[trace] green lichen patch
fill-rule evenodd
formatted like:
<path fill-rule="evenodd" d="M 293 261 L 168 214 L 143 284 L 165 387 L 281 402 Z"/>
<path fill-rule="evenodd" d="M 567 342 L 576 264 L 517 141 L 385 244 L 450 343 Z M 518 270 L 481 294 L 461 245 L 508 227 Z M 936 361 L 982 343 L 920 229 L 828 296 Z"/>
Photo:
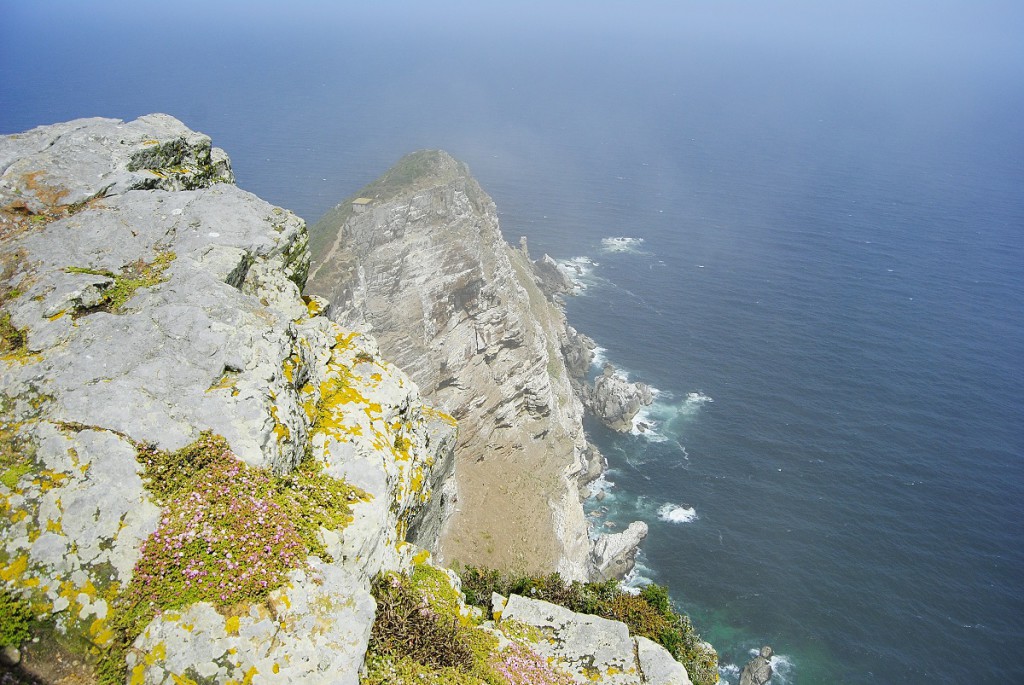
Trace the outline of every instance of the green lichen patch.
<path fill-rule="evenodd" d="M 68 267 L 64 270 L 68 273 L 78 273 L 104 276 L 114 280 L 114 284 L 103 292 L 102 301 L 94 307 L 78 312 L 79 315 L 98 311 L 118 313 L 140 288 L 154 286 L 166 280 L 164 273 L 177 256 L 172 252 L 161 252 L 150 263 L 140 259 L 123 267 L 120 273 L 83 267 Z"/>

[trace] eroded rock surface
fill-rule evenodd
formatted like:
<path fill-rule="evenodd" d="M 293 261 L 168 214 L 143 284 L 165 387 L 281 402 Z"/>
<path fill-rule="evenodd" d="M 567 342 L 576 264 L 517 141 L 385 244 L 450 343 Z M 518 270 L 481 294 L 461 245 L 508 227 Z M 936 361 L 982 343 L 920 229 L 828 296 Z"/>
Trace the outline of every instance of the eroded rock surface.
<path fill-rule="evenodd" d="M 612 685 L 691 685 L 684 667 L 676 661 L 665 648 L 643 637 L 633 637 L 624 623 L 586 614 L 579 614 L 554 604 L 513 594 L 504 604 L 501 614 L 502 621 L 511 619 L 539 629 L 546 638 L 537 642 L 537 651 L 570 674 L 577 683 L 605 683 Z M 500 596 L 494 600 L 500 604 Z"/>
<path fill-rule="evenodd" d="M 591 576 L 596 580 L 621 579 L 633 570 L 640 543 L 645 539 L 648 533 L 648 525 L 641 521 L 634 521 L 626 529 L 620 533 L 602 535 L 596 540 L 592 553 L 593 570 Z"/>

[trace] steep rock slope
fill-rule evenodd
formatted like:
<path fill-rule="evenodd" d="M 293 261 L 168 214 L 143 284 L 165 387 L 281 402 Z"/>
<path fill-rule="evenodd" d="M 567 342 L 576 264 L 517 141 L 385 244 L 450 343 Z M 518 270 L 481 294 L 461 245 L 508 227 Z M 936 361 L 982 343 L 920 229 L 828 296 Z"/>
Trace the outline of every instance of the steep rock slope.
<path fill-rule="evenodd" d="M 44 640 L 27 648 L 22 666 L 55 682 L 73 660 L 99 668 L 109 682 L 182 682 L 181 678 L 250 682 L 261 673 L 281 682 L 357 682 L 374 613 L 369 579 L 381 569 L 401 568 L 410 553 L 403 534 L 429 510 L 431 467 L 451 460 L 455 421 L 423 406 L 414 382 L 381 358 L 373 340 L 342 328 L 322 315 L 327 303 L 299 297 L 309 261 L 304 222 L 233 185 L 227 156 L 170 116 L 152 115 L 128 123 L 107 119 L 80 120 L 0 138 L 0 529 L 0 589 L 21 599 L 43 620 Z M 316 553 L 305 562 L 292 551 L 302 519 L 320 514 L 301 502 L 321 500 L 328 509 L 339 504 L 310 489 L 324 488 L 349 498 L 350 513 L 314 530 Z M 157 569 L 153 583 L 182 582 L 162 596 L 174 606 L 141 607 L 125 599 L 148 593 L 141 569 Z M 282 586 L 264 598 L 259 575 L 282 558 L 295 558 Z M 205 471 L 182 492 L 158 489 L 199 465 L 200 458 L 227 465 Z M 181 603 L 177 597 L 200 597 L 196 587 L 216 573 L 220 568 L 221 596 Z M 125 635 L 129 611 L 155 617 Z M 151 461 L 181 455 L 178 463 L 160 472 Z M 238 605 L 235 584 L 259 599 Z M 278 516 L 286 503 L 299 507 L 293 521 Z M 229 507 L 227 513 L 205 515 L 205 507 Z M 240 522 L 234 529 L 218 529 L 233 515 Z M 172 535 L 177 520 L 188 522 Z"/>
<path fill-rule="evenodd" d="M 589 472 L 589 451 L 582 427 L 582 406 L 572 388 L 561 350 L 575 335 L 562 314 L 539 290 L 526 251 L 511 248 L 501 236 L 494 204 L 462 164 L 440 151 L 420 151 L 404 158 L 384 176 L 329 213 L 310 229 L 314 262 L 306 291 L 332 300 L 331 318 L 346 325 L 371 329 L 385 354 L 408 372 L 431 402 L 458 418 L 460 427 L 457 457 L 458 500 L 439 550 L 446 560 L 528 571 L 559 571 L 568 578 L 582 579 L 588 575 L 590 546 L 578 489 L 580 477 Z"/>

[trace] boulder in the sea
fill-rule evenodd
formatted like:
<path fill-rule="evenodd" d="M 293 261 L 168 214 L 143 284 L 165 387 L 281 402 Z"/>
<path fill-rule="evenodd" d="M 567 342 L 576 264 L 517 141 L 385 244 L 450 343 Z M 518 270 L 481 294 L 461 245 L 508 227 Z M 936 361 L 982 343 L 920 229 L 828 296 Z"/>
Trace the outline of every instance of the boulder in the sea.
<path fill-rule="evenodd" d="M 762 647 L 759 654 L 746 664 L 741 674 L 740 681 L 740 685 L 765 685 L 771 678 L 773 674 L 773 670 L 771 664 L 771 658 L 773 654 L 772 648 L 766 645 Z"/>
<path fill-rule="evenodd" d="M 635 566 L 635 558 L 641 542 L 647 536 L 648 528 L 647 524 L 641 521 L 633 521 L 622 533 L 606 534 L 599 536 L 594 545 L 591 557 L 592 568 L 591 575 L 595 580 L 623 579 Z"/>
<path fill-rule="evenodd" d="M 594 382 L 593 386 L 584 389 L 584 399 L 586 406 L 608 427 L 619 432 L 628 432 L 632 426 L 633 419 L 643 406 L 647 406 L 653 403 L 653 392 L 648 385 L 638 382 L 631 382 L 623 375 L 617 372 L 612 364 L 605 364 L 602 374 Z"/>

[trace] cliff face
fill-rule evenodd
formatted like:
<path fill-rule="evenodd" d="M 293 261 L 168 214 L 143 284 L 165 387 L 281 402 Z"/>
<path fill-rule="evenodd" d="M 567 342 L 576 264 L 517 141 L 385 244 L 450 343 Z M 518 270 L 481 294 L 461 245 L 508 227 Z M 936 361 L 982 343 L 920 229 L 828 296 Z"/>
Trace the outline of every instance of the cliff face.
<path fill-rule="evenodd" d="M 309 260 L 303 221 L 233 186 L 226 155 L 167 115 L 153 115 L 128 123 L 105 119 L 82 120 L 0 138 L 0 279 L 0 412 L 0 579 L 52 627 L 43 642 L 28 648 L 27 663 L 56 682 L 61 654 L 70 652 L 94 661 L 127 637 L 130 648 L 114 656 L 112 681 L 158 682 L 186 675 L 224 682 L 272 672 L 283 682 L 357 682 L 374 611 L 368 578 L 383 568 L 399 568 L 410 553 L 403 537 L 408 526 L 429 526 L 431 467 L 451 463 L 455 431 L 452 419 L 426 408 L 409 377 L 382 359 L 373 340 L 342 328 L 322 315 L 327 303 L 299 297 Z M 327 490 L 348 499 L 351 511 L 312 529 L 315 555 L 288 570 L 282 587 L 236 616 L 223 610 L 238 586 L 258 599 L 262 586 L 283 580 L 264 570 L 291 554 L 304 518 L 324 517 L 310 501 L 337 508 Z M 149 567 L 175 612 L 147 609 L 130 598 L 147 595 L 143 571 Z M 131 630 L 125 616 L 136 610 L 155 617 Z M 198 589 L 220 569 L 221 590 Z M 198 473 L 185 489 L 172 490 L 176 478 Z M 223 463 L 223 443 L 235 457 Z"/>
<path fill-rule="evenodd" d="M 571 386 L 562 351 L 575 336 L 561 312 L 539 291 L 526 250 L 513 249 L 501 238 L 494 204 L 462 165 L 443 152 L 423 151 L 410 155 L 353 199 L 338 206 L 311 229 L 314 261 L 306 291 L 328 298 L 333 304 L 331 318 L 345 326 L 370 328 L 385 354 L 405 369 L 434 404 L 459 419 L 457 454 L 458 493 L 452 519 L 441 539 L 440 552 L 445 559 L 480 565 L 538 572 L 560 571 L 565 577 L 582 579 L 587 575 L 590 547 L 577 483 L 588 470 L 588 450 L 582 427 L 582 407 Z"/>

